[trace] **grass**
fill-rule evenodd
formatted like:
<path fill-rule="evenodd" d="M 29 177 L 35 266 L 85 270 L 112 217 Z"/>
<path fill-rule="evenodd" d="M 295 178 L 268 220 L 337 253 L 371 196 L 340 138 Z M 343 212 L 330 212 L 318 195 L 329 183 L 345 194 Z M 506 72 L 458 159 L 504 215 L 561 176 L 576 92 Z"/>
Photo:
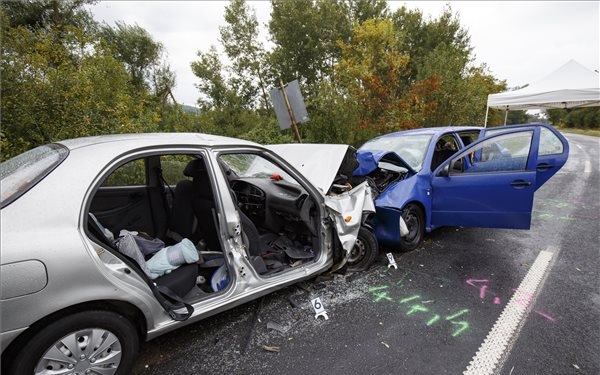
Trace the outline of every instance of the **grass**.
<path fill-rule="evenodd" d="M 598 129 L 586 129 L 566 128 L 557 128 L 560 132 L 565 133 L 572 133 L 586 135 L 598 137 L 600 137 L 600 130 Z"/>

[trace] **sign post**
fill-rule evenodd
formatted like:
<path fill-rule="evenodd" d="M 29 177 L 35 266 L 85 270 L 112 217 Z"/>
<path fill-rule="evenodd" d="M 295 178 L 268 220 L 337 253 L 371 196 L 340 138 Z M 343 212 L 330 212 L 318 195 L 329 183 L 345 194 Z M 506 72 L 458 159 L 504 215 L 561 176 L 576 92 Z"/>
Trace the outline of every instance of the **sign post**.
<path fill-rule="evenodd" d="M 295 80 L 285 85 L 281 79 L 279 81 L 279 87 L 275 87 L 270 91 L 270 95 L 280 127 L 282 130 L 293 127 L 296 138 L 300 144 L 302 142 L 298 128 L 299 123 L 305 122 L 309 119 L 299 86 L 298 81 Z"/>

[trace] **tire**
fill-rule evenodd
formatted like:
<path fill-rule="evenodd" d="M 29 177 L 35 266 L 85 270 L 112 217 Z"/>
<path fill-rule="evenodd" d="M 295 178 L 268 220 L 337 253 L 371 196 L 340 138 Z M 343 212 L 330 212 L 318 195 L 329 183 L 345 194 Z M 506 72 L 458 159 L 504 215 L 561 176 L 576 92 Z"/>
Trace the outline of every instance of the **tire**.
<path fill-rule="evenodd" d="M 369 268 L 376 259 L 379 253 L 378 244 L 375 236 L 367 227 L 361 227 L 359 230 L 358 237 L 346 263 L 348 272 L 354 272 L 363 271 Z"/>
<path fill-rule="evenodd" d="M 425 217 L 421 207 L 413 203 L 409 203 L 402 211 L 402 216 L 409 230 L 409 235 L 400 238 L 400 250 L 404 252 L 411 251 L 417 248 L 423 240 L 425 232 Z"/>
<path fill-rule="evenodd" d="M 16 356 L 8 374 L 38 374 L 47 372 L 58 373 L 62 369 L 65 374 L 86 374 L 86 369 L 94 373 L 94 369 L 103 369 L 103 374 L 124 375 L 129 374 L 133 366 L 139 347 L 138 333 L 132 323 L 124 317 L 113 312 L 101 311 L 86 311 L 63 317 L 46 326 L 33 335 Z M 61 358 L 65 360 L 46 359 L 47 353 L 54 358 Z M 90 350 L 89 343 L 95 344 Z M 120 356 L 112 354 L 120 352 Z M 74 344 L 68 344 L 71 339 Z"/>

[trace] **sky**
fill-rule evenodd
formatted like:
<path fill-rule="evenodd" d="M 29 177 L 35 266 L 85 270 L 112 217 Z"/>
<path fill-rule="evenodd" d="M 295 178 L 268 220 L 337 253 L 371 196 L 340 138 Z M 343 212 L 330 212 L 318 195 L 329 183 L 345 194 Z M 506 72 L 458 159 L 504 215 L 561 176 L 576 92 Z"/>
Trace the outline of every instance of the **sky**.
<path fill-rule="evenodd" d="M 469 33 L 476 65 L 485 63 L 493 75 L 500 80 L 506 80 L 509 87 L 515 87 L 536 82 L 572 59 L 592 70 L 600 70 L 600 1 L 389 1 L 390 8 L 394 10 L 404 5 L 410 9 L 420 9 L 425 17 L 437 18 L 448 2 L 453 12 L 457 13 L 461 24 Z M 219 27 L 225 24 L 223 13 L 228 1 L 101 1 L 89 8 L 96 20 L 113 26 L 116 21 L 139 25 L 148 31 L 155 41 L 162 43 L 166 50 L 166 59 L 176 74 L 175 97 L 180 104 L 195 105 L 200 94 L 196 86 L 198 80 L 191 71 L 190 62 L 197 60 L 198 51 L 206 52 L 212 44 L 219 48 Z M 266 25 L 270 18 L 270 1 L 248 1 L 255 10 L 258 20 L 263 29 L 261 37 L 267 39 Z"/>

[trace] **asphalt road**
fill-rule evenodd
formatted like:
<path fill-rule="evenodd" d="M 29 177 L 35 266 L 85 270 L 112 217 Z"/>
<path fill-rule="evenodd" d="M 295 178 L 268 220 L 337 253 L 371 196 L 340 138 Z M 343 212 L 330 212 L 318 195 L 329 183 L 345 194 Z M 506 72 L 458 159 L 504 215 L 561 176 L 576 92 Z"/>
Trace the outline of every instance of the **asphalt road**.
<path fill-rule="evenodd" d="M 399 269 L 388 268 L 383 253 L 378 263 L 367 272 L 350 276 L 337 275 L 330 280 L 305 282 L 158 338 L 144 345 L 134 370 L 135 375 L 209 374 L 461 374 L 468 370 L 478 374 L 600 374 L 600 284 L 599 277 L 600 211 L 599 138 L 568 134 L 571 155 L 564 168 L 536 193 L 531 230 L 526 231 L 459 228 L 443 228 L 428 235 L 421 248 L 409 253 L 394 253 Z M 328 314 L 329 320 L 316 319 L 309 299 L 320 297 Z"/>

